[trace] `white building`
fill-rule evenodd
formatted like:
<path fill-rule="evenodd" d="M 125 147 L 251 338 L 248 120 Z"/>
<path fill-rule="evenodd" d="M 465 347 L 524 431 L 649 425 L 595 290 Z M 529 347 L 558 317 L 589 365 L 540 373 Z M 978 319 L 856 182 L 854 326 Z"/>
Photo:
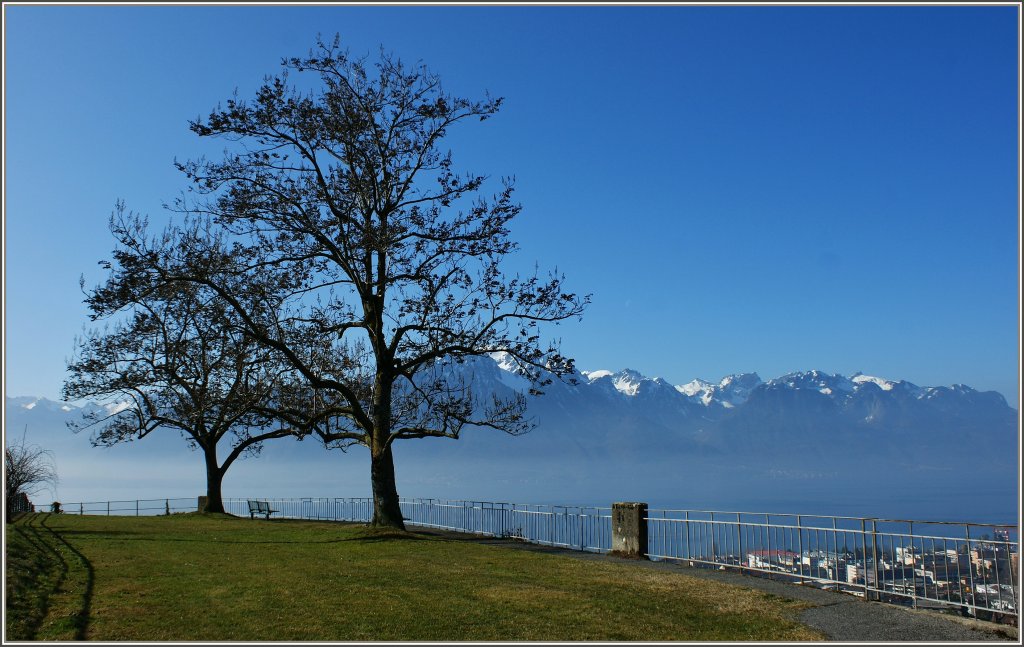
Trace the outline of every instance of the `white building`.
<path fill-rule="evenodd" d="M 920 554 L 915 551 L 913 547 L 896 547 L 896 562 L 903 565 L 910 566 L 914 565 Z"/>
<path fill-rule="evenodd" d="M 862 584 L 866 583 L 872 586 L 875 582 L 874 570 L 863 565 L 859 564 L 848 564 L 846 567 L 846 582 L 852 584 Z"/>
<path fill-rule="evenodd" d="M 789 570 L 799 563 L 800 555 L 791 551 L 779 550 L 758 550 L 747 553 L 747 567 L 770 570 Z"/>

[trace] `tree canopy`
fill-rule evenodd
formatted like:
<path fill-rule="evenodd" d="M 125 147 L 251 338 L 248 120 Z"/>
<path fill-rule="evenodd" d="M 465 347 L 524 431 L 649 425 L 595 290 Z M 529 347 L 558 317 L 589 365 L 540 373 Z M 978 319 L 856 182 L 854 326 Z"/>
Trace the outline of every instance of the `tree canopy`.
<path fill-rule="evenodd" d="M 331 444 L 359 444 L 370 448 L 375 524 L 402 527 L 391 449 L 394 441 L 435 436 L 457 438 L 468 424 L 517 434 L 529 430 L 523 395 L 502 399 L 475 392 L 460 365 L 464 358 L 503 352 L 539 394 L 547 381 L 574 373 L 574 366 L 555 342 L 542 342 L 542 325 L 581 317 L 590 298 L 566 291 L 558 272 L 509 277 L 503 271 L 503 260 L 517 249 L 508 226 L 521 211 L 510 178 L 486 196 L 484 175 L 457 172 L 452 154 L 441 146 L 451 127 L 492 117 L 501 108 L 501 98 L 466 99 L 444 92 L 440 78 L 422 65 L 408 66 L 384 52 L 373 63 L 352 56 L 335 42 L 319 41 L 306 57 L 284 59 L 282 74 L 267 78 L 251 100 L 233 98 L 190 126 L 198 136 L 228 141 L 223 159 L 177 162 L 191 186 L 174 208 L 196 222 L 210 223 L 203 236 L 178 232 L 151 246 L 137 248 L 124 282 L 200 285 L 228 305 L 246 336 L 284 361 L 313 393 L 308 410 L 290 409 L 289 417 Z M 314 79 L 301 91 L 291 82 L 294 75 Z"/>
<path fill-rule="evenodd" d="M 115 406 L 111 413 L 99 408 L 68 424 L 73 430 L 94 429 L 93 444 L 110 445 L 143 438 L 160 429 L 180 432 L 191 446 L 200 448 L 204 456 L 207 480 L 207 511 L 224 512 L 221 490 L 223 478 L 231 464 L 244 453 L 258 454 L 264 441 L 302 433 L 286 424 L 272 411 L 283 404 L 291 371 L 272 352 L 256 343 L 238 324 L 233 309 L 212 291 L 197 283 L 171 283 L 141 280 L 153 275 L 135 271 L 149 258 L 147 250 L 207 234 L 201 227 L 165 232 L 161 241 L 147 241 L 145 220 L 129 215 L 120 203 L 109 225 L 118 242 L 113 261 L 102 264 L 111 272 L 106 282 L 86 294 L 92 320 L 107 320 L 106 328 L 89 330 L 78 342 L 76 355 L 69 363 L 63 394 L 65 400 L 95 399 Z M 227 451 L 222 463 L 217 451 Z"/>

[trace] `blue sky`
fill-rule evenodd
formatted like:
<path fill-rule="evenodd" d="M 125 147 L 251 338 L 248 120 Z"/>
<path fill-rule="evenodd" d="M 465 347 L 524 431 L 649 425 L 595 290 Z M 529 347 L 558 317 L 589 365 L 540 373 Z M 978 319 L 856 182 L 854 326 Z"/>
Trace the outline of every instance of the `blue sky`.
<path fill-rule="evenodd" d="M 1000 392 L 1016 407 L 1019 393 L 1018 9 L 1010 6 L 854 7 L 348 7 L 5 6 L 5 241 L 5 394 L 57 397 L 75 336 L 87 321 L 77 278 L 92 286 L 104 277 L 96 265 L 113 247 L 105 223 L 116 199 L 160 223 L 169 217 L 161 208 L 186 186 L 171 161 L 220 152 L 223 143 L 199 141 L 186 125 L 237 91 L 250 97 L 264 75 L 277 72 L 281 56 L 303 55 L 319 33 L 340 35 L 354 52 L 374 54 L 381 45 L 407 60 L 423 59 L 452 92 L 478 98 L 485 90 L 507 99 L 504 110 L 493 120 L 454 131 L 447 140 L 460 167 L 498 177 L 515 175 L 524 211 L 512 229 L 522 248 L 509 269 L 558 266 L 576 291 L 594 294 L 586 319 L 554 330 L 581 369 L 630 368 L 680 384 L 698 377 L 715 381 L 730 373 L 756 371 L 765 379 L 800 370 L 869 374 L 931 386 L 959 383 Z"/>

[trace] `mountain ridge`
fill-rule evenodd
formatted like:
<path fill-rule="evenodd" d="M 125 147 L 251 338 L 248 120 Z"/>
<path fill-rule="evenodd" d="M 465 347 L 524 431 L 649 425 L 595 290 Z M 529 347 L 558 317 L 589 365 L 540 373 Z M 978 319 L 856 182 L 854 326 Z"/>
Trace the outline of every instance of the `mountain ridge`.
<path fill-rule="evenodd" d="M 980 391 L 961 383 L 937 386 L 919 386 L 906 380 L 875 377 L 858 372 L 852 375 L 832 374 L 815 369 L 792 372 L 763 381 L 757 372 L 728 374 L 717 382 L 696 378 L 685 384 L 674 385 L 660 377 L 649 377 L 633 369 L 625 368 L 615 372 L 605 369 L 577 372 L 573 377 L 587 384 L 605 380 L 618 392 L 629 397 L 637 396 L 641 387 L 652 388 L 671 388 L 693 402 L 706 406 L 720 405 L 728 408 L 745 402 L 750 392 L 762 385 L 769 387 L 784 386 L 793 389 L 815 388 L 826 395 L 854 394 L 871 383 L 884 391 L 903 389 L 911 392 L 918 399 L 935 397 L 939 393 L 979 394 L 988 398 L 994 397 L 1010 408 L 1005 396 L 995 391 Z M 94 403 L 75 404 L 37 396 L 26 395 L 22 396 L 5 396 L 5 401 L 29 409 L 40 403 L 50 407 L 54 405 L 65 410 L 101 405 Z M 514 364 L 499 357 L 490 358 L 501 372 L 511 374 L 511 378 L 501 379 L 502 383 L 522 391 L 528 386 L 517 373 Z"/>
<path fill-rule="evenodd" d="M 537 428 L 517 438 L 486 429 L 466 428 L 458 441 L 431 438 L 395 444 L 395 459 L 400 491 L 411 496 L 604 505 L 613 500 L 643 500 L 675 507 L 772 510 L 795 512 L 947 519 L 1009 518 L 1017 495 L 1019 415 L 999 393 L 958 385 L 931 387 L 858 373 L 847 376 L 812 370 L 763 379 L 756 373 L 737 373 L 715 382 L 697 379 L 680 386 L 627 369 L 579 372 L 544 387 L 544 396 L 527 396 L 527 413 Z M 167 492 L 203 492 L 202 456 L 190 451 L 179 434 L 161 430 L 146 439 L 107 448 L 90 448 L 87 433 L 71 434 L 64 423 L 83 408 L 42 398 L 6 397 L 7 429 L 18 434 L 29 424 L 28 441 L 56 451 L 63 485 L 88 500 L 167 496 Z M 263 453 L 233 465 L 225 482 L 225 496 L 364 496 L 368 494 L 366 451 L 325 451 L 319 441 L 282 439 L 268 443 Z M 507 397 L 530 387 L 509 358 L 476 357 L 460 365 L 477 396 L 488 392 Z"/>

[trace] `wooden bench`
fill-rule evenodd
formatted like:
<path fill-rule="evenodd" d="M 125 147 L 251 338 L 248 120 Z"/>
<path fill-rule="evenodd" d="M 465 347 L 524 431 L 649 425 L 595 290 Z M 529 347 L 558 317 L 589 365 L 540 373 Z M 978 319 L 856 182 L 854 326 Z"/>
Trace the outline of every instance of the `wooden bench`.
<path fill-rule="evenodd" d="M 255 500 L 248 500 L 248 505 L 251 519 L 254 519 L 256 513 L 265 515 L 265 518 L 269 520 L 271 514 L 279 511 L 271 509 L 268 502 Z"/>

